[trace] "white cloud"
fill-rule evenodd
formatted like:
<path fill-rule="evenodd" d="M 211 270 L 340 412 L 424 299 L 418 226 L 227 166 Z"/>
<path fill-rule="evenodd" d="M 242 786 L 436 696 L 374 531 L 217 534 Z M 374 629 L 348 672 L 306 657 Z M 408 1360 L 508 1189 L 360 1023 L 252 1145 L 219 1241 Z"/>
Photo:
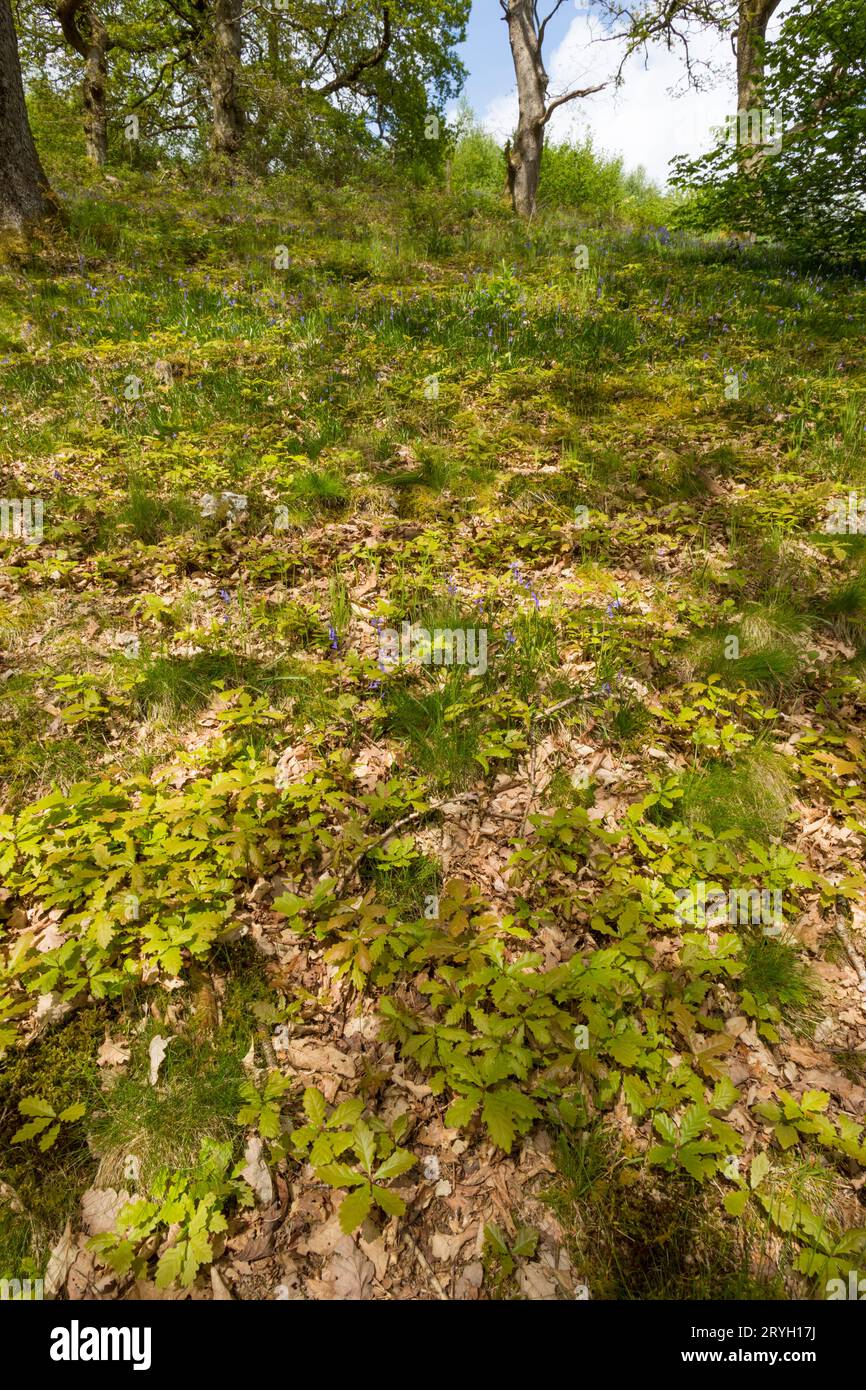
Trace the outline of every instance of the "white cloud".
<path fill-rule="evenodd" d="M 554 113 L 549 126 L 549 139 L 561 140 L 591 133 L 595 147 L 609 154 L 622 154 L 627 170 L 642 166 L 653 180 L 662 185 L 667 181 L 670 159 L 679 154 L 695 155 L 711 147 L 713 127 L 723 124 L 726 116 L 736 110 L 735 61 L 728 38 L 707 32 L 694 34 L 690 42 L 691 58 L 711 64 L 717 79 L 704 91 L 685 90 L 683 61 L 679 50 L 653 44 L 645 63 L 642 55 L 632 56 L 625 70 L 625 84 L 617 91 L 611 86 L 598 94 L 569 103 Z M 585 14 L 576 15 L 559 46 L 549 55 L 550 96 L 610 79 L 619 61 L 619 51 L 612 42 L 600 41 L 601 29 Z M 512 133 L 517 119 L 516 89 L 490 102 L 481 118 L 483 126 L 503 142 Z"/>

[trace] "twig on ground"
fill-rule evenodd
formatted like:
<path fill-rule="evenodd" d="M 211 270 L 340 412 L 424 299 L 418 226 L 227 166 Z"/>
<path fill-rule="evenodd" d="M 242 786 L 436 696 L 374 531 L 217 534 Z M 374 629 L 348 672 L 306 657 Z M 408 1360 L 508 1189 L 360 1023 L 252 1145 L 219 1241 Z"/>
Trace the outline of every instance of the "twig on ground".
<path fill-rule="evenodd" d="M 432 1268 L 420 1247 L 410 1232 L 406 1230 L 405 1235 L 419 1263 L 425 1271 L 438 1298 L 444 1301 L 450 1300 L 435 1272 Z"/>
<path fill-rule="evenodd" d="M 260 1044 L 266 1063 L 271 1070 L 278 1070 L 279 1066 L 271 1040 L 264 1026 L 259 1026 L 257 1031 Z"/>
<path fill-rule="evenodd" d="M 847 928 L 842 922 L 838 914 L 833 923 L 834 929 L 845 950 L 852 965 L 859 978 L 861 990 L 866 991 L 866 964 L 855 948 Z"/>
<path fill-rule="evenodd" d="M 336 896 L 341 895 L 353 873 L 363 858 L 373 849 L 387 840 L 405 826 L 450 804 L 478 799 L 483 795 L 483 790 L 449 795 L 403 816 L 367 844 L 335 881 L 334 892 Z M 519 784 L 513 781 L 492 790 L 494 796 Z"/>

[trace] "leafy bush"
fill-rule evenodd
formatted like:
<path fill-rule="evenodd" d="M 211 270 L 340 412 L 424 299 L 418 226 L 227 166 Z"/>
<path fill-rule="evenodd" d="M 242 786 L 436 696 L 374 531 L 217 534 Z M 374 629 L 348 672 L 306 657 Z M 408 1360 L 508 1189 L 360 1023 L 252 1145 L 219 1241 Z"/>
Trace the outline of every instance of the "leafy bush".
<path fill-rule="evenodd" d="M 777 240 L 806 255 L 842 262 L 866 259 L 866 175 L 862 156 L 866 126 L 862 96 L 866 72 L 866 10 L 845 0 L 802 0 L 784 19 L 778 39 L 768 45 L 762 107 L 766 113 L 779 113 L 784 124 L 779 147 L 745 151 L 723 133 L 713 151 L 695 160 L 676 160 L 674 184 L 694 193 L 678 214 L 679 224 L 701 230 L 725 228 Z"/>

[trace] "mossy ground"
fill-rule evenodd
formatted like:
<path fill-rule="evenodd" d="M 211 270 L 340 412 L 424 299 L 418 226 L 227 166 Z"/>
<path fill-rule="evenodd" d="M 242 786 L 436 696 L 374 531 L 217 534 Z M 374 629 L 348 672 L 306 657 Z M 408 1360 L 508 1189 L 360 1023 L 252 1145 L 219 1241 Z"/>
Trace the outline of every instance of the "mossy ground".
<path fill-rule="evenodd" d="M 290 182 L 195 191 L 169 176 L 125 175 L 116 189 L 69 200 L 70 228 L 5 272 L 0 494 L 43 500 L 45 536 L 40 544 L 1 543 L 0 622 L 6 664 L 0 693 L 3 811 L 12 816 L 54 786 L 146 776 L 200 741 L 220 690 L 244 688 L 279 714 L 280 736 L 250 727 L 249 745 L 271 761 L 291 742 L 346 768 L 375 745 L 390 750 L 386 773 L 442 798 L 516 766 L 526 749 L 526 711 L 564 705 L 560 722 L 575 740 L 593 734 L 616 757 L 645 760 L 643 790 L 661 755 L 682 773 L 683 797 L 668 816 L 765 844 L 792 844 L 818 811 L 851 830 L 845 855 L 858 869 L 866 828 L 860 777 L 866 653 L 866 556 L 861 535 L 828 534 L 821 521 L 831 500 L 864 485 L 864 285 L 786 258 L 780 251 L 582 224 L 559 211 L 520 227 L 506 211 L 428 191 L 420 204 L 393 187 L 329 189 Z M 137 1145 L 150 1165 L 191 1163 L 201 1135 L 233 1136 L 243 1058 L 257 1032 L 253 1005 L 285 1004 L 284 982 L 229 955 L 217 971 L 228 983 L 217 1033 L 180 1032 L 169 1047 L 159 1094 L 146 1081 L 148 1038 L 173 1024 L 149 993 L 87 1006 L 5 1062 L 0 1088 L 3 1177 L 25 1213 L 7 1207 L 0 1230 L 0 1269 L 39 1266 L 94 1174 L 115 1178 L 125 1150 Z M 736 1236 L 719 1233 L 698 1195 L 630 1187 L 600 1239 L 599 1297 L 743 1297 L 778 1288 L 778 1271 L 755 1276 Z M 445 626 L 486 624 L 489 671 L 472 681 L 463 672 L 346 676 L 349 655 L 375 661 L 375 621 Z M 754 995 L 808 1014 L 816 996 L 807 975 L 836 939 L 813 948 L 755 946 L 748 965 Z M 363 866 L 384 901 L 416 915 L 440 883 L 436 855 L 416 846 Z M 10 1144 L 20 1098 L 37 1093 L 56 1104 L 85 1098 L 89 1117 L 42 1156 Z M 557 1208 L 578 1207 L 591 1242 L 595 1208 L 613 1199 L 605 1167 L 568 1142 L 559 1152 L 566 1180 Z M 130 1069 L 106 1090 L 95 1055 L 107 1030 L 130 1041 Z M 710 680 L 747 703 L 698 708 L 688 682 Z M 589 801 L 565 763 L 549 786 L 552 802 Z M 247 498 L 243 512 L 202 501 L 228 491 Z M 574 270 L 574 243 L 588 245 L 590 270 Z M 369 826 L 388 827 L 387 807 L 370 805 Z M 289 246 L 288 269 L 274 268 L 276 246 Z M 851 1045 L 847 1072 L 863 1075 Z"/>

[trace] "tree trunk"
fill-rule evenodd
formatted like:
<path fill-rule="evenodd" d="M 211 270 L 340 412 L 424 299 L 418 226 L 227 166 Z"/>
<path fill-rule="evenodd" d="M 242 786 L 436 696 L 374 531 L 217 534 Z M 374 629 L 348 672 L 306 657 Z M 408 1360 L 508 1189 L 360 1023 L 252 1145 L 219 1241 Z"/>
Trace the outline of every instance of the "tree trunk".
<path fill-rule="evenodd" d="M 71 48 L 84 61 L 84 73 L 82 81 L 85 145 L 88 159 L 99 168 L 106 163 L 108 148 L 107 88 L 108 72 L 108 54 L 113 45 L 105 25 L 92 0 L 58 0 L 56 12 L 64 37 Z"/>
<path fill-rule="evenodd" d="M 84 123 L 86 151 L 89 161 L 101 167 L 106 163 L 108 150 L 108 128 L 106 98 L 106 87 L 108 75 L 108 33 L 98 15 L 91 13 L 90 40 L 85 59 L 85 72 L 83 82 Z"/>
<path fill-rule="evenodd" d="M 35 147 L 27 115 L 16 35 L 9 0 L 0 0 L 0 226 L 19 230 L 50 215 L 55 210 L 46 178 Z"/>
<path fill-rule="evenodd" d="M 240 146 L 244 125 L 244 118 L 237 88 L 237 82 L 240 66 L 242 39 L 241 21 L 243 0 L 214 0 L 212 44 L 209 78 L 212 108 L 211 148 L 215 154 L 233 157 Z"/>
<path fill-rule="evenodd" d="M 267 35 L 267 64 L 274 77 L 279 76 L 280 62 L 280 24 L 279 17 L 274 14 L 270 14 L 267 21 L 266 31 Z"/>
<path fill-rule="evenodd" d="M 532 0 L 507 0 L 506 17 L 518 91 L 519 115 L 518 124 L 508 157 L 508 183 L 514 209 L 520 216 L 531 217 L 536 209 L 536 200 L 544 138 L 548 77 L 544 68 Z"/>
<path fill-rule="evenodd" d="M 764 45 L 769 21 L 782 0 L 739 0 L 739 9 L 737 35 L 737 76 L 738 110 L 746 111 L 760 108 L 763 96 L 764 60 Z"/>
<path fill-rule="evenodd" d="M 767 121 L 763 109 L 764 67 L 764 48 L 768 23 L 782 0 L 739 0 L 738 23 L 736 43 L 738 123 L 738 158 L 742 171 L 750 173 L 758 168 L 764 155 L 763 147 L 768 140 Z"/>

